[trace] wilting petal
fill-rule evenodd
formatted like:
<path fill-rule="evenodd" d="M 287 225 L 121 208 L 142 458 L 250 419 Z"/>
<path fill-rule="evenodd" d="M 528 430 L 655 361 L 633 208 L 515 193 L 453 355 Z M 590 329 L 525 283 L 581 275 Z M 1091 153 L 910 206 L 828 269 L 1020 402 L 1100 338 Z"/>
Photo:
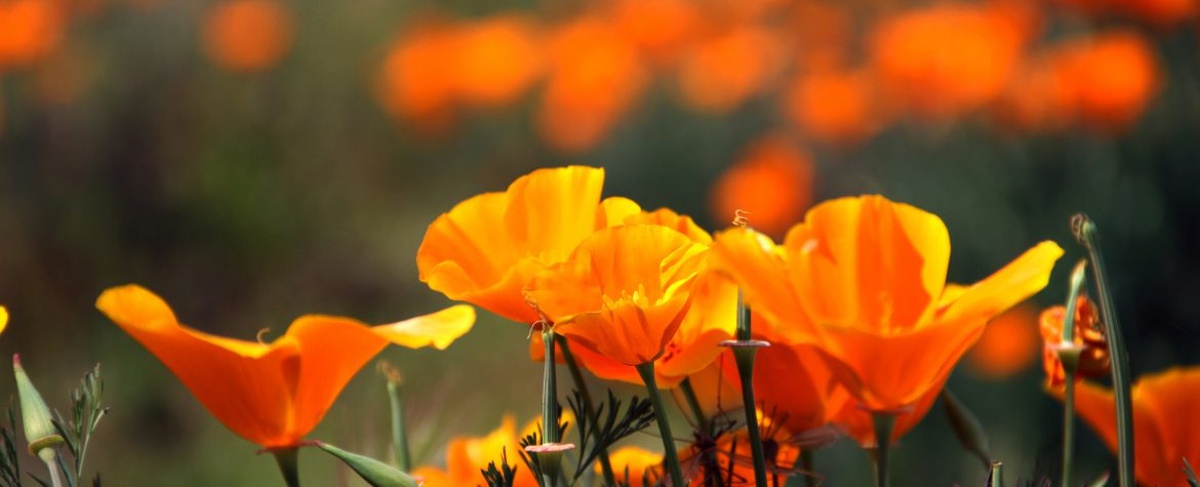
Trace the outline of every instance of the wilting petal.
<path fill-rule="evenodd" d="M 443 350 L 471 329 L 476 318 L 474 308 L 468 305 L 455 305 L 436 312 L 391 324 L 374 326 L 371 330 L 394 344 L 413 349 L 431 346 L 439 350 Z"/>

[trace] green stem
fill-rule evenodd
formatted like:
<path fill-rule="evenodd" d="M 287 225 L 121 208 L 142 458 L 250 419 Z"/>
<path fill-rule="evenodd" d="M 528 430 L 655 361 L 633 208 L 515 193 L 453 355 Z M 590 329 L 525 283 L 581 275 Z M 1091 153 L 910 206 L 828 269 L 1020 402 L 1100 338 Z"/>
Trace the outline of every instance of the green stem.
<path fill-rule="evenodd" d="M 563 354 L 563 357 L 577 389 L 580 393 L 583 402 L 584 414 L 590 417 L 595 416 L 595 405 L 568 343 L 565 337 L 561 335 L 554 335 Z M 599 460 L 605 485 L 616 485 L 615 476 L 606 446 L 599 449 Z"/>
<path fill-rule="evenodd" d="M 765 455 L 758 421 L 756 403 L 753 388 L 753 368 L 757 347 L 751 346 L 734 346 L 733 352 L 741 383 L 742 394 L 747 432 L 749 437 L 756 481 L 755 485 L 766 486 L 767 482 Z"/>
<path fill-rule="evenodd" d="M 709 423 L 700 404 L 697 396 L 692 386 L 689 378 L 684 378 L 679 386 L 682 393 L 696 422 L 696 426 L 704 435 L 710 435 L 713 433 L 710 429 Z"/>
<path fill-rule="evenodd" d="M 1002 462 L 998 461 L 993 461 L 991 464 L 988 485 L 990 487 L 1003 487 L 1002 470 Z M 1065 485 L 1062 487 L 1070 487 Z"/>
<path fill-rule="evenodd" d="M 805 448 L 801 450 L 801 459 L 802 465 L 805 470 L 804 474 L 805 478 L 805 483 L 807 487 L 815 487 L 816 483 L 814 464 L 814 456 L 813 451 L 809 448 Z"/>
<path fill-rule="evenodd" d="M 752 339 L 751 326 L 751 311 L 749 306 L 745 305 L 742 289 L 739 286 L 737 297 L 737 303 L 738 311 L 736 327 L 736 333 L 735 338 L 739 341 L 748 341 Z"/>
<path fill-rule="evenodd" d="M 272 450 L 274 456 L 284 478 L 285 482 L 288 487 L 299 487 L 300 483 L 298 471 L 298 448 L 292 447 Z"/>
<path fill-rule="evenodd" d="M 1075 436 L 1075 381 L 1080 353 L 1078 349 L 1059 350 L 1059 360 L 1063 367 L 1065 380 L 1064 403 L 1063 460 L 1060 486 L 1072 486 L 1072 478 Z M 1078 298 L 1083 289 L 1086 273 L 1086 261 L 1081 259 L 1072 272 L 1061 334 L 1063 344 L 1074 347 L 1074 339 L 1075 317 Z"/>
<path fill-rule="evenodd" d="M 543 324 L 542 335 L 545 351 L 542 411 L 543 423 L 543 444 L 560 443 L 560 435 L 557 414 L 556 370 L 555 355 L 555 335 L 550 325 Z M 543 487 L 553 487 L 558 485 L 558 466 L 549 466 L 541 465 Z"/>
<path fill-rule="evenodd" d="M 874 430 L 877 444 L 876 459 L 876 474 L 878 487 L 886 487 L 889 485 L 888 478 L 889 456 L 889 443 L 893 432 L 895 421 L 895 415 L 884 412 L 873 413 Z"/>
<path fill-rule="evenodd" d="M 676 451 L 675 441 L 671 431 L 664 404 L 660 392 L 657 388 L 653 362 L 648 362 L 635 366 L 645 385 L 655 413 L 664 449 L 664 456 L 663 463 L 667 465 L 669 473 L 673 486 L 685 486 L 680 465 Z"/>
<path fill-rule="evenodd" d="M 63 487 L 63 481 L 59 466 L 56 459 L 57 454 L 53 447 L 45 447 L 39 450 L 37 455 L 46 465 L 49 471 L 52 487 Z"/>
<path fill-rule="evenodd" d="M 396 465 L 402 472 L 409 472 L 411 467 L 411 459 L 406 429 L 406 424 L 403 413 L 400 384 L 394 381 L 388 380 L 387 389 L 390 403 L 393 447 Z"/>
<path fill-rule="evenodd" d="M 1078 242 L 1086 249 L 1093 271 L 1094 279 L 1100 300 L 1101 318 L 1106 330 L 1112 366 L 1111 370 L 1117 416 L 1118 444 L 1118 478 L 1120 487 L 1134 487 L 1134 437 L 1130 389 L 1131 385 L 1128 359 L 1105 270 L 1098 240 L 1098 228 L 1085 214 L 1077 214 L 1072 219 L 1072 230 Z"/>

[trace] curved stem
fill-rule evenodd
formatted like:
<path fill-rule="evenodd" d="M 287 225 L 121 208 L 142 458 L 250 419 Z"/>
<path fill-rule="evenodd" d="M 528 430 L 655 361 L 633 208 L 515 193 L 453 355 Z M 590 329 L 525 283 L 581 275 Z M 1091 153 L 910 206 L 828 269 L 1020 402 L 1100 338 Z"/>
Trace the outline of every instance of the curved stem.
<path fill-rule="evenodd" d="M 709 423 L 698 400 L 698 398 L 692 386 L 689 378 L 684 378 L 679 386 L 682 393 L 696 422 L 696 426 L 704 435 L 711 435 Z"/>
<path fill-rule="evenodd" d="M 1111 370 L 1117 416 L 1119 476 L 1119 486 L 1124 487 L 1134 487 L 1134 433 L 1130 389 L 1131 385 L 1128 359 L 1105 270 L 1098 240 L 1098 228 L 1086 215 L 1078 214 L 1072 218 L 1072 230 L 1077 240 L 1087 251 L 1100 301 L 1101 317 L 1107 335 L 1112 366 Z"/>
<path fill-rule="evenodd" d="M 272 452 L 288 487 L 299 487 L 300 483 L 298 471 L 298 448 L 293 447 L 273 450 Z"/>
<path fill-rule="evenodd" d="M 635 366 L 645 385 L 655 413 L 664 449 L 664 457 L 663 462 L 668 468 L 672 486 L 685 486 L 676 450 L 674 438 L 672 434 L 662 398 L 656 384 L 653 362 L 648 362 Z"/>
<path fill-rule="evenodd" d="M 593 400 L 565 337 L 556 333 L 555 338 L 563 354 L 563 357 L 577 389 L 580 393 L 583 402 L 584 414 L 590 417 L 596 414 Z M 598 459 L 600 464 L 605 485 L 616 485 L 615 476 L 606 446 L 599 449 Z"/>
<path fill-rule="evenodd" d="M 1063 459 L 1061 485 L 1065 487 L 1072 485 L 1072 478 L 1075 436 L 1075 380 L 1079 357 L 1079 350 L 1073 349 L 1061 349 L 1059 353 L 1059 360 L 1063 368 L 1065 380 L 1064 403 Z M 1078 298 L 1084 286 L 1086 271 L 1086 260 L 1080 260 L 1072 272 L 1065 310 L 1061 334 L 1063 345 L 1074 346 L 1075 317 Z"/>

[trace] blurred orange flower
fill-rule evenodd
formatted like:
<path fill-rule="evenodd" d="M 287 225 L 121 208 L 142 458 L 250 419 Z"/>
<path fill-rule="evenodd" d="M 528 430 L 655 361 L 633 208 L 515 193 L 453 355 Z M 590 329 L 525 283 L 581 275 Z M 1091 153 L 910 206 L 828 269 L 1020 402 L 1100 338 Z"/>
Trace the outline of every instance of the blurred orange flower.
<path fill-rule="evenodd" d="M 837 378 L 866 410 L 876 412 L 903 410 L 940 387 L 960 357 L 979 339 L 988 320 L 1043 288 L 1062 249 L 1052 242 L 1042 242 L 988 278 L 964 289 L 945 285 L 951 243 L 944 223 L 935 215 L 876 195 L 826 201 L 809 211 L 804 221 L 791 229 L 780 247 L 758 232 L 740 228 L 718 233 L 713 246 L 715 266 L 737 278 L 748 303 L 776 326 L 772 331 L 784 344 L 808 343 L 820 346 Z"/>
<path fill-rule="evenodd" d="M 1074 344 L 1082 348 L 1076 372 L 1077 380 L 1085 378 L 1100 378 L 1108 375 L 1111 367 L 1111 358 L 1108 351 L 1107 339 L 1095 303 L 1085 296 L 1077 298 L 1074 321 Z M 1042 312 L 1039 320 L 1041 337 L 1043 341 L 1043 363 L 1048 386 L 1056 389 L 1065 383 L 1065 372 L 1056 350 L 1062 343 L 1062 331 L 1065 321 L 1065 306 L 1059 305 L 1048 308 Z"/>
<path fill-rule="evenodd" d="M 750 97 L 762 90 L 781 67 L 783 50 L 780 39 L 775 33 L 755 25 L 745 25 L 694 43 L 690 51 L 685 54 L 679 67 L 679 88 L 684 101 L 693 108 L 711 113 L 722 114 L 737 108 Z"/>
<path fill-rule="evenodd" d="M 0 333 L 2 333 L 6 328 L 9 316 L 7 310 L 4 306 L 0 306 Z"/>
<path fill-rule="evenodd" d="M 470 306 L 461 305 L 396 324 L 370 327 L 350 318 L 320 315 L 306 315 L 295 320 L 284 335 L 269 344 L 215 336 L 182 326 L 164 300 L 136 284 L 107 289 L 97 300 L 96 307 L 159 359 L 219 421 L 236 434 L 265 448 L 295 447 L 320 421 L 341 391 L 358 370 L 390 342 L 413 348 L 431 345 L 441 349 L 470 329 L 475 317 Z"/>
<path fill-rule="evenodd" d="M 596 145 L 632 106 L 649 82 L 649 74 L 637 47 L 610 22 L 595 16 L 589 16 L 571 22 L 557 29 L 548 43 L 548 79 L 537 116 L 537 129 L 546 142 L 555 149 L 567 152 L 581 152 Z"/>
<path fill-rule="evenodd" d="M 526 294 L 554 323 L 554 330 L 586 348 L 623 364 L 631 366 L 653 362 L 665 353 L 667 345 L 677 332 L 692 302 L 692 285 L 706 263 L 707 247 L 672 229 L 657 225 L 633 224 L 600 230 L 582 241 L 567 260 L 538 273 L 526 289 Z"/>
<path fill-rule="evenodd" d="M 814 163 L 809 155 L 781 136 L 773 135 L 755 141 L 742 155 L 736 163 L 724 171 L 711 189 L 710 204 L 714 220 L 727 222 L 733 219 L 737 210 L 747 211 L 751 226 L 769 235 L 782 235 L 787 228 L 798 221 L 807 207 L 811 204 L 815 174 Z"/>
<path fill-rule="evenodd" d="M 875 433 L 873 415 L 862 407 L 843 387 L 827 394 L 833 398 L 831 402 L 830 421 L 844 434 L 855 441 L 864 448 L 873 448 L 878 445 Z M 931 388 L 922 396 L 909 406 L 891 411 L 895 418 L 892 435 L 888 443 L 894 445 L 904 436 L 919 424 L 939 398 L 945 381 Z"/>
<path fill-rule="evenodd" d="M 880 116 L 872 109 L 875 105 L 872 82 L 863 72 L 838 70 L 821 70 L 798 78 L 788 91 L 785 103 L 787 113 L 795 124 L 806 134 L 815 139 L 827 142 L 847 144 L 857 142 L 868 136 L 874 130 Z"/>
<path fill-rule="evenodd" d="M 849 394 L 835 381 L 835 377 L 816 346 L 802 344 L 791 346 L 776 344 L 757 351 L 755 363 L 754 386 L 756 400 L 783 426 L 794 433 L 805 433 L 827 425 L 838 407 L 849 399 Z M 738 383 L 735 364 L 726 362 L 728 380 Z M 756 323 L 763 323 L 756 317 Z"/>
<path fill-rule="evenodd" d="M 521 448 L 519 442 L 521 437 L 535 431 L 539 422 L 530 422 L 519 435 L 513 416 L 505 416 L 500 427 L 483 437 L 475 438 L 454 438 L 447 447 L 446 456 L 447 467 L 445 471 L 432 467 L 420 467 L 413 473 L 424 477 L 424 487 L 454 487 L 479 484 L 482 477 L 480 471 L 486 470 L 489 463 L 495 462 L 498 467 L 501 463 L 502 453 L 507 457 L 509 465 L 518 466 L 515 480 L 514 487 L 535 487 L 539 485 L 533 474 L 521 464 L 520 455 Z"/>
<path fill-rule="evenodd" d="M 598 229 L 622 223 L 626 217 L 641 212 L 640 207 L 628 199 L 615 197 L 600 200 L 605 173 L 602 168 L 571 166 L 536 170 L 515 180 L 506 191 L 480 194 L 458 204 L 449 212 L 441 215 L 429 226 L 416 255 L 420 280 L 453 300 L 467 301 L 511 320 L 526 324 L 534 323 L 541 318 L 527 303 L 522 292 L 538 271 L 566 259 L 581 241 Z"/>
<path fill-rule="evenodd" d="M 454 73 L 454 39 L 450 28 L 436 22 L 425 22 L 411 28 L 407 33 L 392 44 L 383 62 L 377 81 L 377 93 L 384 108 L 393 116 L 416 124 L 422 128 L 434 131 L 447 129 L 453 116 L 452 110 L 455 90 Z"/>
<path fill-rule="evenodd" d="M 950 118 L 981 107 L 993 100 L 1001 93 L 1020 58 L 1028 34 L 1004 12 L 978 5 L 956 4 L 937 4 L 890 18 L 880 23 L 871 39 L 872 58 L 885 95 L 898 101 L 902 107 L 913 110 L 919 115 L 935 118 Z"/>
<path fill-rule="evenodd" d="M 1133 410 L 1135 465 L 1135 474 L 1139 485 L 1187 487 L 1188 483 L 1183 471 L 1185 458 L 1195 466 L 1200 455 L 1200 437 L 1194 433 L 1200 430 L 1200 415 L 1195 413 L 1200 407 L 1200 367 L 1177 367 L 1157 374 L 1141 377 L 1132 387 L 1131 393 Z M 1076 390 L 1076 408 L 1079 414 L 1098 434 L 1112 452 L 1116 451 L 1117 434 L 1113 394 L 1111 390 L 1083 381 Z M 1061 401 L 1061 389 L 1052 391 Z"/>
<path fill-rule="evenodd" d="M 988 324 L 981 338 L 966 357 L 971 370 L 981 377 L 992 379 L 1003 379 L 1024 370 L 1036 359 L 1039 350 L 1040 340 L 1037 329 L 1037 315 L 1034 306 L 1030 304 L 1021 304 L 1001 314 Z"/>
<path fill-rule="evenodd" d="M 458 95 L 468 104 L 487 106 L 495 106 L 507 103 L 521 95 L 541 73 L 542 65 L 541 52 L 534 26 L 529 20 L 515 16 L 498 16 L 458 27 L 455 37 L 455 48 L 454 57 L 457 61 L 454 79 Z M 422 71 L 421 75 L 431 75 Z"/>
<path fill-rule="evenodd" d="M 692 1 L 681 0 L 618 0 L 611 3 L 611 17 L 622 34 L 637 46 L 648 60 L 659 66 L 665 66 L 675 62 L 697 29 L 701 19 L 698 10 Z"/>
<path fill-rule="evenodd" d="M 287 6 L 277 0 L 224 0 L 213 5 L 206 14 L 202 30 L 204 50 L 215 63 L 225 69 L 237 72 L 255 72 L 265 70 L 275 65 L 291 48 L 293 37 L 293 16 Z"/>
<path fill-rule="evenodd" d="M 643 486 L 643 480 L 647 477 L 658 478 L 653 470 L 663 461 L 663 454 L 632 446 L 627 446 L 615 450 L 610 453 L 610 457 L 616 479 L 620 482 L 631 487 Z M 599 474 L 600 468 L 598 464 L 595 469 Z"/>
<path fill-rule="evenodd" d="M 1112 31 L 1092 37 L 1081 39 L 1063 44 L 1056 51 L 1053 58 L 1069 100 L 1081 121 L 1102 129 L 1119 130 L 1126 128 L 1137 120 L 1152 97 L 1156 95 L 1161 85 L 1159 64 L 1148 41 L 1132 31 Z"/>
<path fill-rule="evenodd" d="M 58 47 L 64 37 L 65 17 L 58 2 L 47 0 L 0 0 L 0 72 L 10 69 L 25 67 L 44 58 Z"/>

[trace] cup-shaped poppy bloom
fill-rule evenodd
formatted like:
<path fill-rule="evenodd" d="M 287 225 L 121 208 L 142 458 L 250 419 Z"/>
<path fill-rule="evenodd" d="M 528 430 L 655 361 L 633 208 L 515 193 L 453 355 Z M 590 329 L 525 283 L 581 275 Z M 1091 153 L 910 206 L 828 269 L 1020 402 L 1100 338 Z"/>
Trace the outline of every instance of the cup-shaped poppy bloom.
<path fill-rule="evenodd" d="M 469 302 L 517 322 L 532 323 L 541 318 L 526 302 L 522 290 L 538 271 L 566 259 L 579 243 L 598 229 L 621 223 L 625 217 L 639 213 L 641 208 L 626 198 L 608 198 L 601 202 L 604 169 L 570 165 L 562 168 L 539 169 L 514 181 L 506 191 L 480 194 L 456 205 L 451 211 L 440 216 L 430 225 L 416 255 L 420 280 L 451 299 Z"/>
<path fill-rule="evenodd" d="M 1097 306 L 1086 296 L 1079 296 L 1076 302 L 1074 322 L 1073 346 L 1079 348 L 1080 354 L 1076 369 L 1076 380 L 1087 378 L 1099 378 L 1108 376 L 1111 369 L 1111 358 L 1108 351 L 1108 343 L 1104 328 L 1100 321 Z M 1048 386 L 1055 389 L 1065 383 L 1065 373 L 1058 351 L 1063 345 L 1062 333 L 1066 311 L 1064 306 L 1058 305 L 1046 309 L 1040 316 L 1039 325 L 1043 343 L 1043 364 Z"/>
<path fill-rule="evenodd" d="M 1171 368 L 1161 373 L 1142 377 L 1133 384 L 1131 392 L 1134 430 L 1135 475 L 1139 485 L 1154 486 L 1187 486 L 1188 482 L 1183 472 L 1185 458 L 1195 467 L 1200 456 L 1200 415 L 1195 413 L 1200 407 L 1200 367 Z M 1079 414 L 1099 435 L 1111 451 L 1117 451 L 1117 432 L 1113 391 L 1083 380 L 1076 389 L 1076 408 Z M 1051 389 L 1061 401 L 1061 389 Z"/>
<path fill-rule="evenodd" d="M 708 247 L 672 229 L 660 225 L 634 224 L 599 230 L 581 242 L 568 259 L 537 274 L 526 290 L 526 294 L 554 323 L 554 330 L 586 348 L 623 364 L 632 366 L 652 362 L 661 356 L 682 322 L 692 301 L 692 284 L 707 262 Z"/>
<path fill-rule="evenodd" d="M 692 301 L 677 331 L 664 347 L 663 353 L 655 361 L 656 384 L 661 388 L 667 389 L 675 387 L 686 378 L 704 369 L 716 360 L 722 350 L 719 343 L 733 338 L 736 326 L 737 289 L 734 284 L 722 275 L 706 270 L 697 277 L 692 289 Z M 615 380 L 635 384 L 642 384 L 642 380 L 637 371 L 626 364 L 591 350 L 585 346 L 572 347 L 572 352 L 579 363 L 597 377 L 608 380 Z M 544 359 L 544 347 L 538 335 L 530 344 L 531 356 L 536 362 Z"/>
<path fill-rule="evenodd" d="M 265 448 L 283 448 L 295 446 L 316 426 L 344 387 L 362 366 L 391 342 L 411 347 L 432 345 L 441 349 L 471 328 L 474 320 L 473 308 L 462 305 L 394 324 L 371 327 L 350 318 L 321 315 L 306 315 L 295 320 L 285 334 L 270 344 L 211 335 L 180 324 L 167 304 L 155 294 L 135 284 L 107 289 L 97 300 L 96 307 L 159 359 L 219 421 L 236 434 Z"/>
<path fill-rule="evenodd" d="M 1042 242 L 994 274 L 970 287 L 946 286 L 950 246 L 948 231 L 940 218 L 928 212 L 878 196 L 840 198 L 820 204 L 808 212 L 804 221 L 791 229 L 780 247 L 752 229 L 732 229 L 717 235 L 713 248 L 715 264 L 741 284 L 747 302 L 775 325 L 774 333 L 786 342 L 818 344 L 838 378 L 868 411 L 898 411 L 910 406 L 941 385 L 961 356 L 978 340 L 990 319 L 1043 288 L 1062 249 L 1051 241 Z"/>

